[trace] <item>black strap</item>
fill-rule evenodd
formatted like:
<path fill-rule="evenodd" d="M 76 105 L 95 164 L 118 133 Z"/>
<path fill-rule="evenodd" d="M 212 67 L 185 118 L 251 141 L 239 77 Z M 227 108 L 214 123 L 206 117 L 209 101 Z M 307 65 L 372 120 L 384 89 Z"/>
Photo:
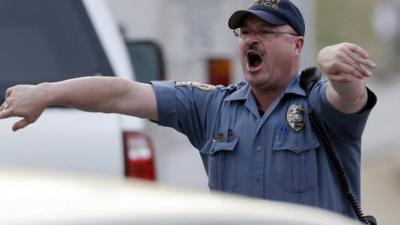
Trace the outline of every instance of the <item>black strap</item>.
<path fill-rule="evenodd" d="M 309 102 L 308 96 L 312 88 L 321 78 L 321 74 L 319 70 L 315 67 L 311 67 L 306 69 L 301 73 L 300 78 L 300 84 L 306 92 L 308 105 L 309 105 L 309 111 L 308 115 L 311 124 L 320 141 L 326 149 L 329 156 L 332 161 L 335 168 L 337 172 L 341 185 L 343 191 L 351 206 L 359 220 L 363 223 L 369 225 L 377 225 L 377 220 L 372 216 L 364 216 L 361 208 L 359 202 L 351 190 L 349 179 L 343 165 L 338 156 L 338 155 L 332 145 L 328 135 L 320 124 Z"/>

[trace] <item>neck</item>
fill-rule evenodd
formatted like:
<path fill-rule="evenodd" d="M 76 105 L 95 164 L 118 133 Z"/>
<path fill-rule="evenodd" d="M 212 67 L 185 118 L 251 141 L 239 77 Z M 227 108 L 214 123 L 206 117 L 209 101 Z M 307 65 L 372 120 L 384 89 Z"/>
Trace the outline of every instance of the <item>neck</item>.
<path fill-rule="evenodd" d="M 258 90 L 256 89 L 252 89 L 253 94 L 257 102 L 258 108 L 263 111 L 266 111 L 272 103 L 280 94 L 283 90 L 267 92 Z"/>
<path fill-rule="evenodd" d="M 282 85 L 275 87 L 263 88 L 251 87 L 252 91 L 253 94 L 257 102 L 258 108 L 263 111 L 266 111 L 272 103 L 286 88 L 289 83 L 294 77 L 293 75 L 288 77 L 288 79 L 283 82 L 282 81 Z"/>

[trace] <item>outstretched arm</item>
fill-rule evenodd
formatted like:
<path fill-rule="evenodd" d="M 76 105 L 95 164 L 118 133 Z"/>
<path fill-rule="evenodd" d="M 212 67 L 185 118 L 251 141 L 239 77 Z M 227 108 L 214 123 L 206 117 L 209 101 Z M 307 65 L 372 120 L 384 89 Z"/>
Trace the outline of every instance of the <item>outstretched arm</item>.
<path fill-rule="evenodd" d="M 7 89 L 6 93 L 5 100 L 0 107 L 0 119 L 11 117 L 22 117 L 22 119 L 13 125 L 13 130 L 15 131 L 24 127 L 36 121 L 42 113 L 46 107 L 54 105 L 61 105 L 92 112 L 118 113 L 156 120 L 158 120 L 156 99 L 153 88 L 150 84 L 145 84 L 118 78 L 106 77 L 84 77 L 52 83 L 44 83 L 37 85 L 18 85 Z"/>
<path fill-rule="evenodd" d="M 376 65 L 370 60 L 367 52 L 359 46 L 351 43 L 343 43 L 336 45 L 327 47 L 321 50 L 318 55 L 318 63 L 322 72 L 327 75 L 329 81 L 326 93 L 328 101 L 337 109 L 345 113 L 358 113 L 366 105 L 368 98 L 367 91 L 364 82 L 364 80 L 372 75 L 371 70 L 375 68 Z"/>

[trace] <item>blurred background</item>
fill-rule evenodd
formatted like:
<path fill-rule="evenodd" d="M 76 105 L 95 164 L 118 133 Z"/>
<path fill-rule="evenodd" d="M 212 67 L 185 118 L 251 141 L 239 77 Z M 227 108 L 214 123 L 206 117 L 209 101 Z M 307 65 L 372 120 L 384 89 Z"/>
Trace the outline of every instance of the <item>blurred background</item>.
<path fill-rule="evenodd" d="M 314 65 L 317 51 L 325 46 L 343 42 L 352 42 L 360 45 L 369 52 L 371 57 L 378 65 L 372 78 L 367 81 L 368 85 L 378 96 L 378 104 L 371 114 L 363 139 L 362 190 L 362 203 L 366 211 L 374 214 L 378 217 L 380 224 L 395 225 L 399 224 L 397 217 L 400 200 L 400 153 L 398 149 L 400 142 L 400 105 L 398 99 L 400 95 L 400 0 L 354 0 L 348 1 L 308 0 L 306 1 L 294 1 L 301 9 L 307 22 L 306 43 L 303 56 L 303 67 Z M 151 38 L 164 49 L 168 78 L 185 82 L 191 80 L 209 83 L 208 72 L 204 68 L 211 58 L 226 58 L 232 61 L 231 70 L 233 76 L 229 82 L 235 82 L 241 79 L 241 72 L 236 58 L 232 57 L 237 51 L 235 41 L 226 25 L 231 12 L 240 7 L 245 7 L 252 1 L 242 0 L 227 1 L 219 0 L 158 0 L 147 1 L 146 7 L 140 4 L 141 0 L 108 0 L 112 11 L 129 39 Z M 184 185 L 191 182 L 191 187 L 207 188 L 204 174 L 194 172 L 191 176 L 194 180 L 184 180 L 173 184 Z M 168 139 L 185 144 L 187 138 L 163 128 L 157 129 L 149 127 L 152 133 L 160 136 L 171 135 Z M 199 163 L 197 167 L 202 168 L 195 151 L 188 151 L 184 157 L 190 162 L 196 159 Z M 155 145 L 168 146 L 171 142 L 158 138 Z M 131 14 L 143 14 L 143 20 L 133 20 Z M 159 158 L 171 158 L 171 152 L 159 153 Z M 188 165 L 180 161 L 182 168 L 197 166 L 192 164 Z M 171 36 L 178 40 L 171 42 Z M 187 144 L 188 149 L 193 148 Z"/>

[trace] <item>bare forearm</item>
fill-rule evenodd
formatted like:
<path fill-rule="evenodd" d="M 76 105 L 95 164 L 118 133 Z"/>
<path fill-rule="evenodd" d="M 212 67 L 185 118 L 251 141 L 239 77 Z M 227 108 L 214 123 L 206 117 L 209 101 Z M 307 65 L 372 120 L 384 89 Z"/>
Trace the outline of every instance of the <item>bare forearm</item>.
<path fill-rule="evenodd" d="M 363 81 L 361 80 L 354 80 L 353 82 L 345 83 L 341 82 L 329 81 L 326 93 L 328 101 L 341 111 L 347 113 L 355 113 L 360 111 L 366 105 L 368 98 L 367 91 Z"/>
<path fill-rule="evenodd" d="M 127 81 L 118 78 L 100 77 L 84 77 L 82 78 L 72 79 L 64 81 L 52 83 L 44 83 L 39 85 L 46 93 L 47 99 L 47 103 L 49 106 L 54 105 L 61 105 L 88 111 L 112 112 L 111 104 L 116 97 L 126 92 L 128 88 Z"/>
<path fill-rule="evenodd" d="M 153 119 L 157 119 L 155 96 L 150 85 L 122 79 L 109 77 L 85 77 L 53 83 L 44 83 L 39 85 L 40 88 L 43 88 L 46 93 L 48 105 L 61 105 L 92 112 L 119 113 Z"/>

